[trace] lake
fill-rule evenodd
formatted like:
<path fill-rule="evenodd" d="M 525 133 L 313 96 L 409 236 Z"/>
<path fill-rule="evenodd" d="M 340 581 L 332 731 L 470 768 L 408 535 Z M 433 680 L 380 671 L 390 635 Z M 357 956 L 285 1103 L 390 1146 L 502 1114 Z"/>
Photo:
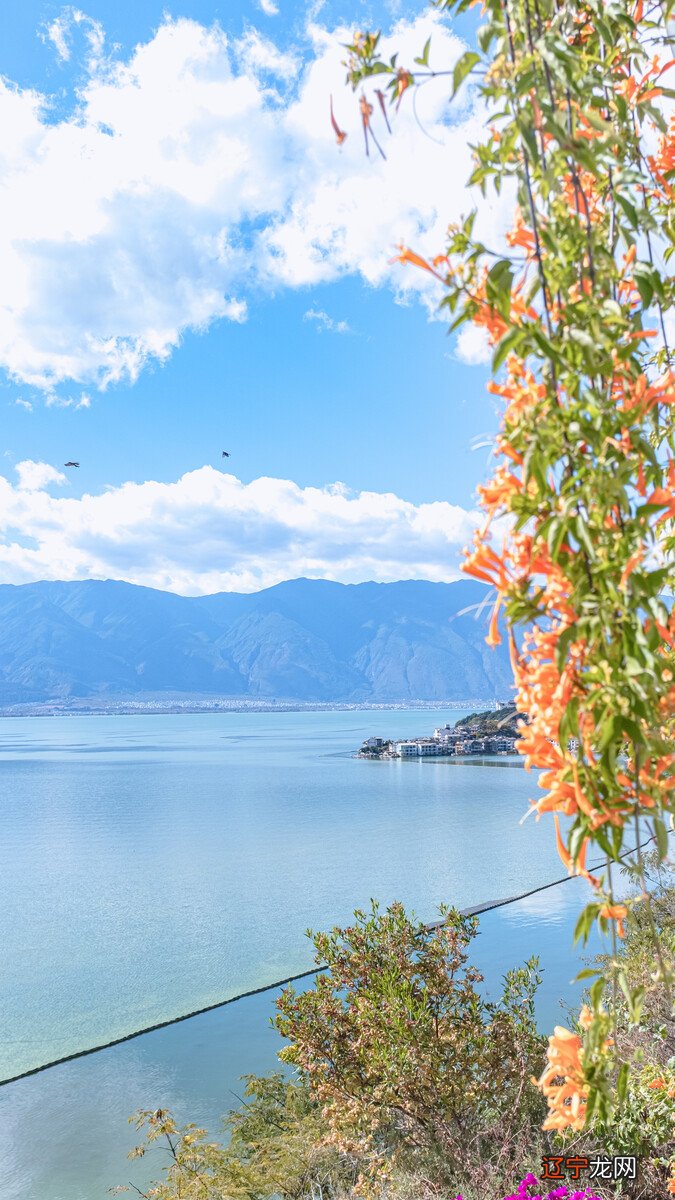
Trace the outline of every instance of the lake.
<path fill-rule="evenodd" d="M 307 969 L 313 962 L 305 930 L 346 922 L 355 907 L 400 899 L 423 920 L 433 919 L 442 900 L 464 907 L 525 891 L 562 875 L 549 823 L 518 824 L 537 785 L 515 762 L 367 761 L 351 757 L 366 735 L 411 736 L 462 716 L 459 711 L 363 711 L 30 718 L 0 719 L 0 909 L 3 927 L 1 1078 Z M 0 1089 L 4 1195 L 13 1200 L 93 1200 L 132 1176 L 123 1156 L 131 1143 L 125 1117 L 139 1105 L 174 1107 L 183 1118 L 212 1122 L 231 1102 L 241 1072 L 273 1069 L 277 1042 L 268 1024 L 274 997 L 267 993 Z M 569 955 L 569 930 L 580 899 L 578 880 L 484 917 L 476 955 L 490 981 L 535 950 L 547 960 L 547 984 L 539 1004 L 543 1021 L 549 1024 L 576 968 Z"/>

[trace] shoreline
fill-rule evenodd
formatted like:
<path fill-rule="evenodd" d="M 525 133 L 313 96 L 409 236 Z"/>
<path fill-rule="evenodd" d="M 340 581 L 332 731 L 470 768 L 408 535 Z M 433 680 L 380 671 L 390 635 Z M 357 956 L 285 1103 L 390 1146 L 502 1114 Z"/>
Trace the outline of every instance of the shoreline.
<path fill-rule="evenodd" d="M 393 701 L 305 701 L 282 700 L 210 699 L 203 701 L 192 699 L 178 699 L 137 701 L 121 698 L 106 703 L 48 702 L 0 706 L 0 717 L 93 716 L 192 715 L 203 713 L 263 713 L 310 712 L 411 711 L 467 710 L 493 702 L 474 698 L 462 699 Z"/>
<path fill-rule="evenodd" d="M 383 756 L 378 757 L 365 754 L 354 753 L 351 757 L 363 761 L 397 763 L 405 762 L 463 766 L 470 765 L 524 767 L 524 760 L 518 752 L 499 752 L 494 754 L 436 755 L 431 756 L 403 757 L 395 755 Z"/>

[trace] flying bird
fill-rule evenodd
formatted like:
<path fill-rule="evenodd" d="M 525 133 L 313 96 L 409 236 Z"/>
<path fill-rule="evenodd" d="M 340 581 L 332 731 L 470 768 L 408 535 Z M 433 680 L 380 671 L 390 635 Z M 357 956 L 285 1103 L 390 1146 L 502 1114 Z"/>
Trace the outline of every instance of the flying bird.
<path fill-rule="evenodd" d="M 75 461 L 68 461 L 63 465 L 67 468 L 79 468 L 80 464 L 79 462 Z"/>
<path fill-rule="evenodd" d="M 230 453 L 226 451 L 223 450 L 221 456 L 225 458 L 225 457 L 229 458 L 230 457 Z"/>

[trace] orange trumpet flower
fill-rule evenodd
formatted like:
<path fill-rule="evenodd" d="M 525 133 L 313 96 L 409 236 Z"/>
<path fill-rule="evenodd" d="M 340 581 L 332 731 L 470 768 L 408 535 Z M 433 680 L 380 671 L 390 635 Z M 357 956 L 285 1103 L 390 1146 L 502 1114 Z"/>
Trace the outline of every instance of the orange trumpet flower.
<path fill-rule="evenodd" d="M 500 644 L 502 640 L 498 626 L 498 617 L 502 602 L 501 596 L 499 596 L 493 608 L 488 634 L 485 640 L 490 647 L 495 647 Z"/>
<path fill-rule="evenodd" d="M 398 247 L 399 252 L 394 258 L 390 259 L 390 263 L 398 262 L 403 264 L 407 263 L 413 265 L 430 273 L 443 282 L 443 277 L 423 258 L 415 252 L 404 246 L 402 242 Z"/>
<path fill-rule="evenodd" d="M 625 566 L 620 579 L 619 586 L 621 590 L 625 587 L 629 577 L 636 568 L 643 560 L 646 552 L 644 548 L 639 548 L 631 556 Z"/>
<path fill-rule="evenodd" d="M 559 819 L 556 813 L 554 817 L 556 845 L 560 858 L 570 875 L 573 870 L 573 861 L 571 856 L 564 844 L 561 833 Z"/>
<path fill-rule="evenodd" d="M 578 1131 L 584 1127 L 588 1089 L 584 1081 L 582 1059 L 583 1045 L 580 1037 L 563 1027 L 556 1026 L 549 1040 L 547 1051 L 548 1064 L 539 1080 L 532 1080 L 546 1098 L 549 1109 L 549 1115 L 543 1126 L 544 1130 L 550 1129 L 559 1131 L 569 1127 Z"/>
<path fill-rule="evenodd" d="M 628 914 L 627 906 L 620 904 L 606 904 L 599 909 L 599 916 L 607 920 L 615 920 L 617 924 L 617 933 L 620 938 L 625 938 L 625 931 L 624 922 Z"/>

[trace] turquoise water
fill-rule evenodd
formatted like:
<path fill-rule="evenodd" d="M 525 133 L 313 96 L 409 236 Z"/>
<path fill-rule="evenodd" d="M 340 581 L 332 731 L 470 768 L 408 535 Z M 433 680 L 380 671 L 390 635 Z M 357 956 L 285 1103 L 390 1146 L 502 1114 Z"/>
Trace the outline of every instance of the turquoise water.
<path fill-rule="evenodd" d="M 360 712 L 5 719 L 0 722 L 0 911 L 2 915 L 3 966 L 0 990 L 2 1077 L 310 967 L 311 951 L 303 931 L 347 921 L 354 907 L 397 899 L 430 920 L 443 899 L 463 907 L 525 890 L 562 874 L 548 825 L 518 824 L 537 783 L 508 759 L 489 764 L 432 761 L 376 763 L 350 757 L 366 735 L 424 733 L 460 712 Z M 0 1089 L 4 1194 L 16 1200 L 93 1200 L 129 1177 L 148 1181 L 146 1163 L 133 1174 L 123 1157 L 132 1141 L 125 1119 L 138 1105 L 174 1107 L 181 1116 L 211 1124 L 230 1105 L 239 1074 L 274 1066 L 275 1038 L 267 1026 L 271 1005 L 269 993 Z M 492 984 L 508 966 L 539 950 L 549 966 L 539 1014 L 548 1025 L 576 967 L 569 955 L 569 931 L 579 899 L 576 881 L 484 918 L 477 954 Z"/>
<path fill-rule="evenodd" d="M 424 731 L 457 713 L 363 712 L 13 719 L 0 721 L 0 909 L 3 925 L 1 1078 L 302 970 L 312 964 L 304 931 L 346 920 L 355 906 L 398 898 L 429 920 L 443 898 L 462 906 L 517 892 L 561 874 L 549 828 L 517 823 L 536 784 L 519 767 L 433 762 L 369 762 L 350 757 L 367 733 Z"/>
<path fill-rule="evenodd" d="M 170 1107 L 181 1121 L 194 1120 L 218 1136 L 220 1115 L 237 1103 L 241 1075 L 278 1069 L 276 1053 L 281 1044 L 269 1023 L 276 993 L 266 993 L 56 1068 L 0 1089 L 0 1195 L 3 1200 L 106 1200 L 108 1188 L 131 1181 L 144 1190 L 153 1179 L 158 1179 L 165 1160 L 160 1153 L 130 1163 L 126 1157 L 136 1140 L 126 1118 L 138 1108 Z M 560 996 L 572 1003 L 581 989 L 569 983 L 580 964 L 570 953 L 571 931 L 584 894 L 582 881 L 576 880 L 504 909 L 484 915 L 472 955 L 490 978 L 489 991 L 496 992 L 502 972 L 528 957 L 536 945 L 544 967 L 544 982 L 538 998 L 538 1013 L 543 1030 L 568 1021 Z"/>

